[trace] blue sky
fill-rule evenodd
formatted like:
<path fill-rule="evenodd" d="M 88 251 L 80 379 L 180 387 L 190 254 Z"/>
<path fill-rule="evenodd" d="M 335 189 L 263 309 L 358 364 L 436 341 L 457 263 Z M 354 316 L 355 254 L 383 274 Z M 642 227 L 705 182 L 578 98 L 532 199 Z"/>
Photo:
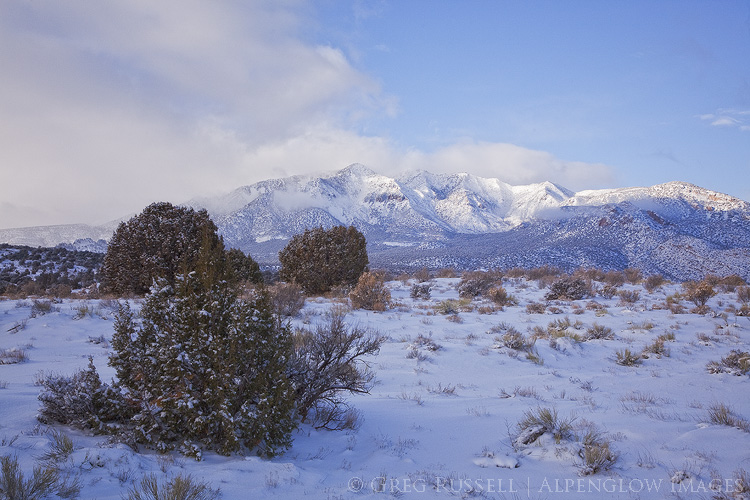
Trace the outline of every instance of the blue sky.
<path fill-rule="evenodd" d="M 338 2 L 327 3 L 325 28 L 317 35 L 347 49 L 356 67 L 376 76 L 385 90 L 399 99 L 398 117 L 371 124 L 362 131 L 391 137 L 402 146 L 428 150 L 462 141 L 507 142 L 530 149 L 547 151 L 567 160 L 607 164 L 616 169 L 614 181 L 619 185 L 643 185 L 679 179 L 712 186 L 748 198 L 748 184 L 741 185 L 742 174 L 750 171 L 750 2 L 666 1 L 601 2 L 576 0 L 517 2 L 485 1 L 453 2 L 418 1 L 379 3 L 364 17 L 340 11 Z M 344 26 L 341 30 L 329 30 L 330 25 Z"/>
<path fill-rule="evenodd" d="M 405 0 L 399 1 L 288 0 L 220 1 L 195 0 L 71 2 L 7 0 L 0 9 L 0 227 L 81 222 L 98 223 L 138 211 L 156 199 L 179 203 L 193 197 L 217 194 L 267 178 L 335 170 L 358 161 L 388 176 L 419 168 L 437 172 L 468 172 L 517 184 L 550 180 L 573 190 L 642 185 L 681 180 L 750 200 L 750 0 L 554 1 Z"/>

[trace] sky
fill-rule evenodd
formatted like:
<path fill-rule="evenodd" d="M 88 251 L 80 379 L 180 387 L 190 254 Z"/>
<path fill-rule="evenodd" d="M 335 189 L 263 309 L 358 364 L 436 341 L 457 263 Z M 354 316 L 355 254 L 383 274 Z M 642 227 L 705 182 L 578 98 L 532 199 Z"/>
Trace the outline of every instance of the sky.
<path fill-rule="evenodd" d="M 417 168 L 439 173 L 467 172 L 516 184 L 550 181 L 574 190 L 653 185 L 678 179 L 750 201 L 750 0 L 630 0 L 622 3 L 597 0 L 310 0 L 107 0 L 5 0 L 0 3 L 0 228 L 75 223 L 98 224 L 136 213 L 154 201 L 185 202 L 193 198 L 218 195 L 264 179 L 334 171 L 359 162 L 389 177 Z"/>

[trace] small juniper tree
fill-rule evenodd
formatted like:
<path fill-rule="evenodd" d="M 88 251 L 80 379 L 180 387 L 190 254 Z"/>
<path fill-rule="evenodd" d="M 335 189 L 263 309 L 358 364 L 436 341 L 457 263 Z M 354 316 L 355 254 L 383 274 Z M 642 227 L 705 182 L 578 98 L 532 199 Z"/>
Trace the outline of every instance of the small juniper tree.
<path fill-rule="evenodd" d="M 117 409 L 121 406 L 122 402 L 118 395 L 102 382 L 90 357 L 88 368 L 79 371 L 71 377 L 54 374 L 45 377 L 43 381 L 44 388 L 38 397 L 42 405 L 38 419 L 44 423 L 60 423 L 81 429 L 92 429 L 97 432 L 107 432 L 106 421 L 112 418 L 118 418 Z M 125 419 L 131 415 L 124 415 Z"/>
<path fill-rule="evenodd" d="M 196 261 L 202 238 L 208 236 L 217 242 L 220 240 L 216 227 L 205 210 L 197 211 L 190 208 L 176 207 L 165 201 L 148 205 L 142 213 L 119 225 L 111 239 L 100 270 L 103 286 L 111 292 L 119 294 L 144 294 L 149 291 L 154 279 L 158 277 L 164 278 L 170 285 L 174 285 L 174 279 L 185 267 L 192 268 Z"/>
<path fill-rule="evenodd" d="M 324 293 L 337 286 L 352 286 L 356 284 L 360 276 L 367 270 L 369 262 L 367 254 L 365 237 L 354 227 L 337 226 L 330 229 L 316 228 L 294 236 L 279 254 L 279 260 L 281 264 L 280 277 L 284 281 L 298 283 L 308 295 Z"/>

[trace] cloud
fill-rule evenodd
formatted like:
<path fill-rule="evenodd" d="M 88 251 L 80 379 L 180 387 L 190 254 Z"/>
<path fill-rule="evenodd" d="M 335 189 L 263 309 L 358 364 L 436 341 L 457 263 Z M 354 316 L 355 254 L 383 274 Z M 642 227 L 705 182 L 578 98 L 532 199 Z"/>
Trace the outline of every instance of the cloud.
<path fill-rule="evenodd" d="M 355 162 L 363 163 L 374 170 L 385 175 L 397 176 L 405 171 L 425 170 L 437 173 L 467 172 L 484 177 L 495 177 L 514 185 L 551 181 L 574 190 L 613 186 L 614 180 L 614 169 L 606 165 L 562 160 L 547 152 L 532 150 L 510 144 L 483 142 L 463 142 L 431 152 L 416 150 L 401 150 L 393 146 L 388 140 L 378 137 L 363 137 L 348 131 L 315 129 L 296 137 L 274 144 L 267 144 L 246 154 L 242 161 L 247 164 L 263 165 L 274 172 L 274 176 L 285 176 L 303 172 L 322 172 L 341 168 Z"/>
<path fill-rule="evenodd" d="M 562 160 L 547 152 L 528 149 L 513 144 L 482 142 L 466 142 L 447 147 L 430 154 L 415 152 L 405 157 L 403 162 L 405 166 L 437 172 L 458 172 L 465 171 L 485 177 L 494 177 L 513 185 L 519 185 L 547 181 L 555 182 L 573 190 L 587 189 L 612 185 L 614 181 L 614 170 L 606 165 Z"/>
<path fill-rule="evenodd" d="M 713 126 L 738 126 L 741 122 L 734 118 L 723 116 L 724 117 L 719 117 L 712 121 L 711 124 Z"/>
<path fill-rule="evenodd" d="M 715 113 L 699 115 L 699 118 L 704 121 L 708 121 L 711 126 L 722 127 L 728 127 L 737 128 L 742 131 L 750 131 L 750 111 L 746 110 L 728 109 L 720 109 Z"/>
<path fill-rule="evenodd" d="M 353 68 L 338 48 L 302 43 L 299 34 L 304 11 L 296 1 L 208 2 L 189 0 L 154 2 L 123 0 L 103 2 L 41 0 L 33 2 L 3 2 L 0 6 L 0 113 L 0 164 L 3 170 L 0 199 L 8 204 L 42 206 L 37 214 L 0 213 L 0 227 L 15 224 L 63 223 L 73 220 L 105 220 L 159 198 L 182 201 L 200 189 L 227 188 L 222 179 L 237 173 L 237 152 L 223 150 L 228 144 L 245 151 L 294 137 L 317 126 L 345 128 L 370 113 L 389 113 L 391 102 L 372 79 Z M 245 165 L 244 178 L 266 177 L 257 165 Z"/>
<path fill-rule="evenodd" d="M 315 199 L 307 193 L 293 192 L 284 192 L 278 191 L 274 193 L 274 203 L 285 210 L 290 211 L 294 211 L 319 206 L 320 201 Z"/>
<path fill-rule="evenodd" d="M 0 170 L 0 228 L 80 222 L 101 223 L 132 213 L 159 199 L 178 203 L 200 195 L 211 195 L 268 178 L 337 169 L 358 161 L 390 175 L 412 167 L 436 171 L 466 171 L 518 183 L 552 180 L 575 189 L 611 182 L 611 169 L 604 166 L 562 161 L 547 153 L 528 150 L 507 144 L 462 143 L 433 152 L 397 149 L 386 137 L 368 137 L 355 132 L 367 117 L 393 117 L 397 112 L 397 99 L 384 93 L 375 79 L 356 69 L 339 48 L 306 42 L 301 33 L 308 21 L 305 3 L 295 0 L 274 0 L 207 2 L 200 0 L 114 0 L 106 2 L 37 0 L 0 2 Z"/>

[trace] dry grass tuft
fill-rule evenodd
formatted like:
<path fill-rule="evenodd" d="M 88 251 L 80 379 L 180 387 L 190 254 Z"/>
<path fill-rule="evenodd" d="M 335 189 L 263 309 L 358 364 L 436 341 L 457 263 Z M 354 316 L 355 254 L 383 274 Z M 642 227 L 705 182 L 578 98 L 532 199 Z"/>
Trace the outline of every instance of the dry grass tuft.
<path fill-rule="evenodd" d="M 750 352 L 737 350 L 733 350 L 719 362 L 715 361 L 709 362 L 706 367 L 709 373 L 727 373 L 739 376 L 747 374 L 750 372 Z"/>

